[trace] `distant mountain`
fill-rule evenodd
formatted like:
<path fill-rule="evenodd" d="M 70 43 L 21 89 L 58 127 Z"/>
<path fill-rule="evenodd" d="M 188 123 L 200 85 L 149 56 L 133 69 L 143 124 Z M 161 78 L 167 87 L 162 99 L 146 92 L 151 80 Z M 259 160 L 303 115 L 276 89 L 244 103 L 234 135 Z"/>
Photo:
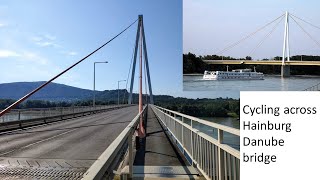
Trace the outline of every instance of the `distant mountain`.
<path fill-rule="evenodd" d="M 44 100 L 55 101 L 65 101 L 80 100 L 88 98 L 93 95 L 93 91 L 91 90 L 83 89 L 62 84 L 55 83 L 51 83 L 30 97 L 30 99 Z M 40 81 L 38 82 L 22 82 L 6 83 L 0 84 L 0 99 L 18 99 L 22 97 L 28 93 L 41 85 L 46 82 Z M 100 92 L 95 92 L 98 93 Z"/>
<path fill-rule="evenodd" d="M 64 101 L 69 102 L 67 101 L 88 100 L 92 100 L 93 94 L 93 90 L 83 89 L 79 88 L 62 84 L 55 83 L 51 83 L 45 87 L 37 92 L 28 99 L 32 100 L 36 100 L 59 101 Z M 6 83 L 0 84 L 0 99 L 18 99 L 30 92 L 44 83 L 46 83 L 42 81 L 37 82 L 22 82 Z M 118 90 L 106 90 L 104 91 L 96 91 L 96 101 L 111 101 L 118 102 Z M 119 98 L 120 102 L 127 101 L 129 92 L 125 89 L 119 89 Z M 138 102 L 138 95 L 133 92 L 133 102 Z"/>
<path fill-rule="evenodd" d="M 226 98 L 206 99 L 190 99 L 165 95 L 154 95 L 154 103 L 159 106 L 184 113 L 189 115 L 201 117 L 214 117 L 239 116 L 240 109 L 240 104 L 239 100 Z M 94 91 L 55 83 L 51 83 L 32 96 L 29 100 L 46 100 L 44 101 L 27 101 L 16 107 L 19 108 L 35 108 L 60 107 L 65 107 L 74 105 L 79 106 L 85 106 L 92 105 L 92 97 Z M 17 99 L 22 97 L 45 82 L 17 82 L 15 83 L 10 83 L 0 84 L 0 109 L 6 108 L 10 105 Z M 117 104 L 118 100 L 118 90 L 96 91 L 96 104 Z M 120 103 L 127 103 L 128 97 L 128 93 L 126 89 L 121 89 L 119 92 L 119 97 Z M 138 102 L 138 94 L 134 93 L 132 99 L 132 103 L 137 104 Z M 145 102 L 145 94 L 143 99 Z"/>

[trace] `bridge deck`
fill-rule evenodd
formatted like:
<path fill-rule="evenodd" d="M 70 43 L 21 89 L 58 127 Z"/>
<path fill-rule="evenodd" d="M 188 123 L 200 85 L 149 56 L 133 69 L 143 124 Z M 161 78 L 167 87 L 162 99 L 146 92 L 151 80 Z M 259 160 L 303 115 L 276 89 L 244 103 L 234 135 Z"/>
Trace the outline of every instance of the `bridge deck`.
<path fill-rule="evenodd" d="M 149 106 L 146 127 L 146 137 L 144 141 L 144 145 L 138 150 L 137 150 L 134 162 L 133 173 L 133 177 L 137 179 L 159 179 L 163 178 L 186 179 L 197 179 L 199 174 L 193 167 L 189 165 L 185 158 L 177 151 L 171 143 L 164 130 L 160 124 L 151 108 Z M 128 167 L 127 167 L 122 171 L 128 171 Z"/>
<path fill-rule="evenodd" d="M 282 61 L 276 60 L 270 60 L 266 61 L 260 60 L 204 60 L 202 61 L 208 64 L 225 65 L 236 65 L 241 64 L 258 65 L 282 65 Z M 292 61 L 285 61 L 285 65 L 309 66 L 320 66 L 320 61 L 294 61 L 290 60 Z"/>
<path fill-rule="evenodd" d="M 136 106 L 128 107 L 97 114 L 74 119 L 67 120 L 46 125 L 8 132 L 0 134 L 0 179 L 6 178 L 11 179 L 43 179 L 45 178 L 52 179 L 79 178 L 92 164 L 109 145 L 137 114 L 138 110 Z"/>
<path fill-rule="evenodd" d="M 146 125 L 146 137 L 144 142 L 145 146 L 141 147 L 136 153 L 134 164 L 134 166 L 186 166 L 186 160 L 182 158 L 182 156 L 178 153 L 170 142 L 164 131 L 154 114 L 154 113 L 149 106 L 148 113 L 148 117 Z"/>

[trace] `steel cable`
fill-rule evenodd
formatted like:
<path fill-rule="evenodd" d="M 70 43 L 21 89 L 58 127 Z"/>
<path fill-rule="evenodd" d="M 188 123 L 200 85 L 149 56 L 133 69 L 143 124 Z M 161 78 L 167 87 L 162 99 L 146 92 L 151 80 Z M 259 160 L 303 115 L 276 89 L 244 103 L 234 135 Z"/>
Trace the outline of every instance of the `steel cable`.
<path fill-rule="evenodd" d="M 284 15 L 279 21 L 279 22 L 275 24 L 271 30 L 258 44 L 250 53 L 251 57 L 255 52 L 265 41 L 274 31 L 278 26 L 284 17 Z"/>
<path fill-rule="evenodd" d="M 296 16 L 294 14 L 291 14 L 291 13 L 289 14 L 291 16 L 292 19 L 294 17 L 320 30 L 320 27 L 317 26 L 312 24 L 312 23 L 310 23 L 302 19 L 303 19 Z M 291 15 L 293 15 L 291 16 Z M 292 17 L 293 16 L 293 17 Z"/>
<path fill-rule="evenodd" d="M 320 44 L 317 40 L 312 37 L 310 33 L 309 33 L 296 21 L 294 17 L 289 15 L 294 21 L 301 29 L 308 37 L 316 43 L 319 47 L 320 49 Z"/>
<path fill-rule="evenodd" d="M 132 26 L 134 24 L 139 20 L 137 19 L 127 27 L 115 36 L 105 43 L 83 58 L 81 59 L 77 62 L 60 73 L 54 77 L 37 88 L 32 91 L 15 102 L 8 107 L 4 109 L 4 110 L 0 112 L 0 117 L 10 110 L 11 109 L 22 102 L 29 97 L 47 85 L 51 82 L 53 81 L 80 63 L 95 53 L 108 44 L 119 36 Z"/>
<path fill-rule="evenodd" d="M 222 50 L 216 53 L 217 55 L 221 54 L 226 51 L 227 51 L 232 48 L 236 46 L 240 43 L 251 37 L 257 33 L 271 24 L 276 21 L 280 18 L 281 18 L 286 14 L 282 14 L 282 15 L 278 17 L 272 21 L 263 26 L 255 31 L 251 33 L 245 37 L 234 43 L 228 46 Z"/>

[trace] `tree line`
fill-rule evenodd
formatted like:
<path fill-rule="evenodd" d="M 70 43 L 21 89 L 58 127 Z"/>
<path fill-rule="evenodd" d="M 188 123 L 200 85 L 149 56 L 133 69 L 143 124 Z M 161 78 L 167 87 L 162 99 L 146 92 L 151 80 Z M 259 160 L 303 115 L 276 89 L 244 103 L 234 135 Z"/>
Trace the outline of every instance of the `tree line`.
<path fill-rule="evenodd" d="M 71 102 L 73 101 L 56 101 L 38 100 L 28 100 L 16 106 L 15 109 L 19 109 L 36 108 L 43 108 L 62 107 L 81 106 L 92 106 L 92 100 L 82 100 Z M 4 109 L 15 102 L 17 100 L 11 99 L 0 99 L 0 109 Z M 100 101 L 100 100 L 95 102 L 96 105 L 101 105 L 116 104 L 116 102 L 114 101 Z"/>
<path fill-rule="evenodd" d="M 209 99 L 205 98 L 201 99 L 191 99 L 178 97 L 174 97 L 165 95 L 155 95 L 154 98 L 155 104 L 162 107 L 189 115 L 199 117 L 224 117 L 231 116 L 238 117 L 240 110 L 240 103 L 238 99 L 223 98 Z M 87 106 L 92 105 L 92 100 L 85 100 L 70 102 L 61 101 L 55 102 L 43 100 L 27 100 L 27 101 L 18 105 L 15 109 L 36 108 L 43 108 L 60 107 L 83 106 Z M 12 99 L 0 99 L 0 109 L 4 109 L 16 101 Z M 117 101 L 100 100 L 96 100 L 96 105 L 104 105 L 117 104 Z"/>
<path fill-rule="evenodd" d="M 226 98 L 206 99 L 208 98 L 196 99 L 179 98 L 176 98 L 172 99 L 168 99 L 156 100 L 155 98 L 155 104 L 165 108 L 183 113 L 189 115 L 199 117 L 225 117 L 230 116 L 239 117 L 240 109 L 240 100 L 236 99 Z"/>
<path fill-rule="evenodd" d="M 203 74 L 205 70 L 209 70 L 226 71 L 227 69 L 227 65 L 210 65 L 203 62 L 202 60 L 223 60 L 221 59 L 228 60 L 252 60 L 252 57 L 248 56 L 244 58 L 235 58 L 228 56 L 209 55 L 201 56 L 197 56 L 189 52 L 188 54 L 183 54 L 183 74 L 189 74 L 198 73 Z M 236 69 L 243 69 L 245 68 L 256 69 L 256 71 L 262 72 L 266 74 L 281 74 L 281 66 L 273 65 L 228 65 L 229 70 Z M 290 68 L 291 74 L 296 75 L 320 75 L 320 66 L 291 66 Z M 320 56 L 300 55 L 292 56 L 291 55 L 290 59 L 296 61 L 320 61 Z M 282 60 L 282 57 L 277 56 L 271 59 L 275 60 Z M 270 59 L 260 59 L 263 61 Z"/>

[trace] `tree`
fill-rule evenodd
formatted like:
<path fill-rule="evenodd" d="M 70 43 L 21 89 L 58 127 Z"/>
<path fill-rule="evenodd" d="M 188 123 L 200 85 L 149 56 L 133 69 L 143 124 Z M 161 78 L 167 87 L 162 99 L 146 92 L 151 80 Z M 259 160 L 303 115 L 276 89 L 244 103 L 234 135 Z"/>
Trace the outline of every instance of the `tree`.
<path fill-rule="evenodd" d="M 248 60 L 252 60 L 252 57 L 250 56 L 246 56 L 246 58 L 244 59 Z"/>

